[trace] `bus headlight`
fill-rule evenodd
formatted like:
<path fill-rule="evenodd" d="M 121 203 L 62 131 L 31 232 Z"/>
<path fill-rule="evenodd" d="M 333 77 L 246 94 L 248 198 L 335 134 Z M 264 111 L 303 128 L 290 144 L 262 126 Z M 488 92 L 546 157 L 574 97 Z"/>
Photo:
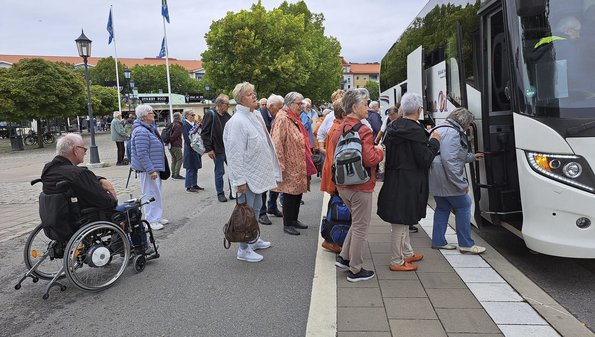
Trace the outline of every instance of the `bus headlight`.
<path fill-rule="evenodd" d="M 531 152 L 526 152 L 527 159 L 532 169 L 536 172 L 542 175 L 565 184 L 593 193 L 595 193 L 595 177 L 588 163 L 583 157 L 575 155 L 551 154 Z"/>
<path fill-rule="evenodd" d="M 579 163 L 575 162 L 571 162 L 567 164 L 566 164 L 563 169 L 563 173 L 569 178 L 575 179 L 579 177 L 581 175 L 582 171 L 582 167 Z"/>

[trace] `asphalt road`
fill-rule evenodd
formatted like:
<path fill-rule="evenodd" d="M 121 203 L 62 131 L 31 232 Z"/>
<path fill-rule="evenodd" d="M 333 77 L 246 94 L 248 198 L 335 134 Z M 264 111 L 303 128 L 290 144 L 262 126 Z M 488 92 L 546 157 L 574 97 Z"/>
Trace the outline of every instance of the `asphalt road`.
<path fill-rule="evenodd" d="M 164 181 L 165 216 L 172 222 L 156 234 L 160 247 L 161 258 L 149 262 L 143 273 L 136 273 L 131 266 L 114 286 L 100 293 L 87 293 L 77 289 L 66 281 L 68 288 L 65 293 L 53 288 L 47 301 L 42 299 L 45 281 L 34 284 L 28 279 L 18 291 L 13 288 L 24 269 L 22 252 L 26 236 L 0 244 L 0 332 L 0 336 L 39 336 L 43 335 L 88 336 L 304 336 L 306 328 L 315 259 L 322 199 L 318 178 L 313 179 L 312 192 L 304 195 L 305 205 L 301 206 L 300 221 L 312 225 L 299 236 L 290 236 L 282 232 L 282 219 L 273 217 L 273 226 L 261 226 L 262 238 L 272 242 L 272 248 L 262 251 L 265 260 L 255 264 L 238 261 L 235 256 L 237 243 L 228 250 L 224 249 L 222 228 L 233 208 L 233 202 L 221 203 L 216 200 L 212 175 L 212 161 L 206 160 L 200 173 L 199 184 L 207 189 L 197 194 L 185 193 L 182 181 Z M 106 148 L 115 148 L 106 135 L 99 135 L 98 143 L 102 151 L 102 160 L 108 156 Z M 103 169 L 120 179 L 126 176 L 127 167 Z"/>
<path fill-rule="evenodd" d="M 595 309 L 592 304 L 595 297 L 595 259 L 576 259 L 555 257 L 531 252 L 520 238 L 500 226 L 484 224 L 480 230 L 476 232 L 518 269 L 576 317 L 580 321 L 584 323 L 591 331 L 595 331 Z"/>

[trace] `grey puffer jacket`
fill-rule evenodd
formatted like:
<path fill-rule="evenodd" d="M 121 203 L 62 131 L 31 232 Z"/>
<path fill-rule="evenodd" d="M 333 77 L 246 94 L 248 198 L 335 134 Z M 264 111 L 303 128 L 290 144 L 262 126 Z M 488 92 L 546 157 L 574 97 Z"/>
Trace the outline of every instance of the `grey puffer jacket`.
<path fill-rule="evenodd" d="M 465 164 L 475 161 L 475 157 L 473 153 L 469 152 L 469 142 L 462 126 L 453 120 L 448 118 L 444 123 L 445 127 L 439 127 L 439 131 L 441 135 L 440 148 L 440 153 L 434 159 L 430 167 L 429 180 L 429 189 L 431 195 L 444 197 L 449 196 L 457 196 L 466 194 L 466 190 L 469 184 L 466 175 L 465 168 Z"/>

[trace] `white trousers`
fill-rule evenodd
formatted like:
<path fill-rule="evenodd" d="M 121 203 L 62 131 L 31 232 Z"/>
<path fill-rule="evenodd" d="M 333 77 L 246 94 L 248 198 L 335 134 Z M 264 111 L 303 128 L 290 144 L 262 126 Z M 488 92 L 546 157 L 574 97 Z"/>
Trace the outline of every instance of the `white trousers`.
<path fill-rule="evenodd" d="M 143 195 L 143 201 L 148 201 L 152 196 L 156 200 L 150 203 L 149 203 L 143 207 L 143 211 L 146 219 L 149 223 L 153 223 L 157 222 L 162 219 L 162 215 L 163 211 L 162 206 L 162 198 L 161 194 L 162 184 L 160 177 L 154 180 L 151 179 L 149 174 L 145 172 L 138 173 L 138 178 L 141 190 L 141 194 Z"/>

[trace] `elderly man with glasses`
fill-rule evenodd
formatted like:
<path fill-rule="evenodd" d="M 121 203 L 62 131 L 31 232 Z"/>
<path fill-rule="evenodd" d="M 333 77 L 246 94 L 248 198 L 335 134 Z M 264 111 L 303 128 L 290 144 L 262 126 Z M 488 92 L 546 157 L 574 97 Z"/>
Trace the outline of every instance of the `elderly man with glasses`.
<path fill-rule="evenodd" d="M 227 122 L 230 120 L 231 116 L 228 112 L 229 102 L 229 97 L 221 93 L 215 100 L 216 105 L 215 110 L 209 110 L 202 119 L 202 131 L 201 135 L 205 147 L 205 151 L 209 158 L 214 160 L 214 166 L 215 186 L 219 202 L 227 202 L 224 191 L 224 182 L 223 178 L 225 173 L 224 164 L 227 164 L 225 149 L 223 138 L 223 131 Z M 230 198 L 233 199 L 231 192 L 231 185 L 230 188 Z"/>

